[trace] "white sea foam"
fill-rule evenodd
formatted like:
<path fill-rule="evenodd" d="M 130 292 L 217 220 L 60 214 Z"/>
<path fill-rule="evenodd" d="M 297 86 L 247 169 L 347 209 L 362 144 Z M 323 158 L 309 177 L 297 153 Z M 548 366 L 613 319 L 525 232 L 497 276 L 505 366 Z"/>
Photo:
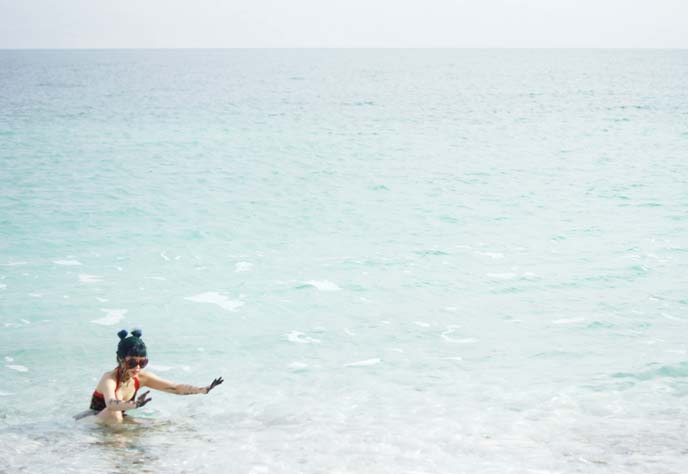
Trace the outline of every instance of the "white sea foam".
<path fill-rule="evenodd" d="M 225 295 L 215 292 L 206 292 L 183 298 L 187 300 L 200 303 L 214 304 L 227 311 L 236 311 L 240 307 L 244 305 L 244 302 L 230 299 Z"/>
<path fill-rule="evenodd" d="M 0 396 L 7 396 L 11 395 L 11 393 L 2 391 L 0 389 Z"/>
<path fill-rule="evenodd" d="M 109 326 L 114 325 L 120 322 L 128 311 L 127 309 L 101 309 L 101 311 L 106 313 L 105 317 L 90 321 L 97 324 Z"/>
<path fill-rule="evenodd" d="M 28 293 L 28 296 L 35 297 L 35 298 L 39 298 L 43 297 L 43 294 L 39 293 L 31 292 L 33 293 Z"/>
<path fill-rule="evenodd" d="M 170 259 L 166 254 L 164 251 L 160 253 L 160 256 L 166 261 L 170 261 Z"/>
<path fill-rule="evenodd" d="M 479 340 L 476 338 L 462 338 L 464 339 L 460 339 L 454 340 L 455 343 L 464 344 L 473 344 L 478 342 Z"/>
<path fill-rule="evenodd" d="M 6 289 L 7 287 L 7 285 L 2 283 L 0 283 L 0 289 Z"/>
<path fill-rule="evenodd" d="M 475 254 L 488 257 L 492 259 L 502 259 L 504 258 L 504 254 L 496 252 L 481 252 L 479 251 Z"/>
<path fill-rule="evenodd" d="M 12 362 L 15 360 L 12 357 L 8 356 L 6 356 L 5 359 L 6 362 Z"/>
<path fill-rule="evenodd" d="M 514 273 L 508 272 L 504 272 L 506 273 L 487 273 L 486 276 L 490 278 L 497 279 L 504 279 L 504 280 L 508 279 L 512 279 L 518 276 Z"/>
<path fill-rule="evenodd" d="M 431 326 L 431 324 L 426 322 L 419 321 L 415 321 L 414 324 L 420 327 L 422 327 L 426 328 Z"/>
<path fill-rule="evenodd" d="M 587 319 L 580 317 L 576 317 L 578 318 L 566 318 L 554 320 L 552 322 L 553 324 L 562 325 L 579 323 L 584 321 Z"/>
<path fill-rule="evenodd" d="M 92 283 L 97 283 L 102 281 L 102 277 L 94 275 L 83 274 L 79 274 L 78 277 L 80 282 L 89 284 Z"/>
<path fill-rule="evenodd" d="M 100 297 L 96 297 L 96 300 L 100 302 L 108 302 L 109 300 L 105 298 Z"/>
<path fill-rule="evenodd" d="M 10 364 L 12 365 L 6 365 L 7 368 L 20 372 L 28 372 L 29 370 L 26 366 L 20 365 L 14 365 Z"/>
<path fill-rule="evenodd" d="M 293 331 L 286 335 L 287 339 L 291 342 L 303 344 L 320 343 L 321 341 L 315 338 L 310 337 L 305 335 L 305 333 L 297 331 Z"/>
<path fill-rule="evenodd" d="M 461 328 L 458 326 L 450 326 L 443 332 L 441 334 L 442 339 L 446 341 L 451 343 L 462 344 L 470 344 L 474 343 L 479 340 L 475 338 L 455 338 L 449 337 Z"/>
<path fill-rule="evenodd" d="M 253 266 L 253 264 L 249 262 L 237 262 L 235 265 L 235 272 L 247 272 L 252 270 Z"/>
<path fill-rule="evenodd" d="M 321 291 L 337 291 L 341 289 L 338 285 L 330 281 L 325 280 L 321 281 L 311 280 L 309 281 L 305 281 L 304 283 L 312 286 Z"/>
<path fill-rule="evenodd" d="M 290 362 L 292 363 L 288 364 L 288 368 L 295 370 L 302 370 L 306 368 L 308 368 L 308 364 L 300 362 Z"/>
<path fill-rule="evenodd" d="M 151 364 L 147 367 L 149 367 L 151 371 L 164 372 L 170 371 L 174 368 L 170 366 L 160 365 L 155 365 Z"/>
<path fill-rule="evenodd" d="M 28 263 L 29 262 L 21 261 L 18 261 L 14 262 L 10 262 L 2 264 L 0 264 L 0 266 L 6 266 L 10 267 L 15 266 L 27 265 Z"/>
<path fill-rule="evenodd" d="M 69 266 L 80 266 L 83 264 L 77 260 L 64 259 L 62 260 L 56 260 L 52 262 L 56 264 L 58 265 Z"/>
<path fill-rule="evenodd" d="M 667 313 L 661 313 L 663 317 L 670 320 L 683 322 L 687 321 L 685 319 L 674 316 Z"/>
<path fill-rule="evenodd" d="M 371 358 L 373 359 L 368 359 L 345 364 L 345 367 L 360 367 L 371 366 L 379 364 L 382 360 L 378 358 Z"/>
<path fill-rule="evenodd" d="M 161 281 L 166 281 L 166 279 L 165 277 L 155 276 L 146 276 L 145 279 Z"/>

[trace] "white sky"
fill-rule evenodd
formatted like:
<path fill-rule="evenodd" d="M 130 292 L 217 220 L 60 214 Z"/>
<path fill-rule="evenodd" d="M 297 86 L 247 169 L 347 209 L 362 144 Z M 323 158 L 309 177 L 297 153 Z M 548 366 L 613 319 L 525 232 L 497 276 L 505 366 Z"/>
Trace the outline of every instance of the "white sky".
<path fill-rule="evenodd" d="M 0 48 L 74 48 L 319 47 L 567 47 L 688 48 L 688 0 L 320 0 L 0 0 Z"/>

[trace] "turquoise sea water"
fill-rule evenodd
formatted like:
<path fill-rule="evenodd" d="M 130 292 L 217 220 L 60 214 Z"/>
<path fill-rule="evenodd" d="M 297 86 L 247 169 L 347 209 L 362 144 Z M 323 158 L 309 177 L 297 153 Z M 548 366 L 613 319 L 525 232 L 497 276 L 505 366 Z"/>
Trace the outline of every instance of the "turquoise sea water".
<path fill-rule="evenodd" d="M 688 462 L 685 440 L 688 435 L 688 51 L 483 50 L 164 50 L 160 51 L 0 51 L 0 472 L 449 473 L 683 473 Z M 227 382 L 208 396 L 181 397 L 153 392 L 153 401 L 135 414 L 145 422 L 115 432 L 70 419 L 88 406 L 97 379 L 114 365 L 118 329 L 142 327 L 154 373 L 176 381 L 204 385 L 221 374 Z"/>

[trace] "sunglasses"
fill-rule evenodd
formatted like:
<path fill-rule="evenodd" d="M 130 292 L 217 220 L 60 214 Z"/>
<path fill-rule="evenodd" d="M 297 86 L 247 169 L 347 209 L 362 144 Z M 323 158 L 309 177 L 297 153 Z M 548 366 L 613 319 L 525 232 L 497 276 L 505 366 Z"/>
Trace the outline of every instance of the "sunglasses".
<path fill-rule="evenodd" d="M 142 369 L 146 367 L 147 366 L 149 361 L 147 358 L 144 358 L 139 360 L 133 359 L 128 359 L 125 361 L 127 368 L 132 369 L 138 366 Z"/>

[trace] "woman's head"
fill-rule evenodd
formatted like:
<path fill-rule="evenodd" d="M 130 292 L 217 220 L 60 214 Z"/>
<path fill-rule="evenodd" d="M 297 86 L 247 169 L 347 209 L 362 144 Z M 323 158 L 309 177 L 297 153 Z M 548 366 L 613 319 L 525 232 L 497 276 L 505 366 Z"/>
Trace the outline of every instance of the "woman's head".
<path fill-rule="evenodd" d="M 141 369 L 145 368 L 148 362 L 145 343 L 141 339 L 142 331 L 137 329 L 133 330 L 129 336 L 127 331 L 123 329 L 118 334 L 120 341 L 118 345 L 117 354 L 119 369 L 125 378 L 136 377 Z"/>
<path fill-rule="evenodd" d="M 123 360 L 129 357 L 147 357 L 146 344 L 141 340 L 142 333 L 140 329 L 134 329 L 128 337 L 128 330 L 122 329 L 118 334 L 120 341 L 117 350 L 117 356 L 118 360 Z"/>

